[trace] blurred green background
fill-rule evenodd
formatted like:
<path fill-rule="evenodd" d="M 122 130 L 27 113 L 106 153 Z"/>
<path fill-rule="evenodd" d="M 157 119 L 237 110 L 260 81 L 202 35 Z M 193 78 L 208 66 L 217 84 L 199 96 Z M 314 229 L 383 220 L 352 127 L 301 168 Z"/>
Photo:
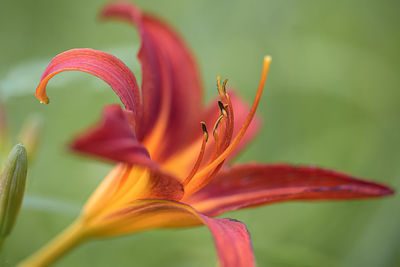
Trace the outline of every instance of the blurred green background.
<path fill-rule="evenodd" d="M 215 82 L 217 75 L 230 78 L 230 83 L 249 102 L 255 94 L 264 54 L 271 55 L 273 59 L 267 87 L 258 112 L 263 121 L 263 127 L 258 137 L 237 161 L 286 162 L 298 164 L 312 164 L 343 171 L 400 188 L 400 145 L 399 138 L 400 60 L 399 1 L 249 1 L 225 0 L 221 1 L 137 0 L 137 4 L 166 19 L 181 32 L 195 53 L 201 68 L 207 101 L 216 95 Z M 104 82 L 83 73 L 65 73 L 54 78 L 49 86 L 50 105 L 41 105 L 34 97 L 34 90 L 47 63 L 57 54 L 71 48 L 88 47 L 114 53 L 130 66 L 140 81 L 140 67 L 136 57 L 139 41 L 136 31 L 125 25 L 115 22 L 100 22 L 97 12 L 107 1 L 79 0 L 60 1 L 46 0 L 22 1 L 2 1 L 0 12 L 0 96 L 7 109 L 11 132 L 15 134 L 28 114 L 39 113 L 45 118 L 45 124 L 37 157 L 30 167 L 25 198 L 18 222 L 0 254 L 0 266 L 12 266 L 35 251 L 69 224 L 78 214 L 81 206 L 110 169 L 112 165 L 80 157 L 69 152 L 65 146 L 77 133 L 97 120 L 104 104 L 119 103 L 117 98 Z M 284 203 L 225 214 L 246 223 L 251 233 L 258 266 L 298 267 L 325 266 L 400 266 L 400 195 L 384 199 L 327 203 Z M 88 242 L 63 258 L 56 266 L 215 266 L 216 258 L 211 236 L 205 227 L 182 230 L 157 230 L 113 239 Z"/>

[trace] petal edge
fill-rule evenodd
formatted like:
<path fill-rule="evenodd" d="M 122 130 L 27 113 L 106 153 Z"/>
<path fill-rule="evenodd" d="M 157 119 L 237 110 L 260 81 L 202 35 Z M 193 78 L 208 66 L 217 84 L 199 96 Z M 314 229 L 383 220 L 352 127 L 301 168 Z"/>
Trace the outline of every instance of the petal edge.
<path fill-rule="evenodd" d="M 158 228 L 170 228 L 185 227 L 203 224 L 207 226 L 211 232 L 216 246 L 220 266 L 225 267 L 229 267 L 233 266 L 240 267 L 250 267 L 254 266 L 254 259 L 250 236 L 244 224 L 238 221 L 229 218 L 217 219 L 210 218 L 198 212 L 193 208 L 183 203 L 166 200 L 143 199 L 135 202 L 131 207 L 114 214 L 109 217 L 110 220 L 116 220 L 106 228 L 111 230 L 104 236 L 113 235 L 124 234 L 128 232 L 134 232 Z M 119 218 L 124 221 L 123 226 L 118 222 Z M 116 233 L 115 229 L 121 232 Z"/>
<path fill-rule="evenodd" d="M 49 100 L 46 93 L 46 87 L 49 80 L 58 73 L 65 71 L 82 71 L 96 76 L 109 84 L 119 97 L 126 108 L 134 112 L 136 121 L 139 122 L 140 111 L 140 99 L 138 87 L 135 77 L 129 68 L 119 59 L 108 53 L 87 48 L 81 49 L 71 49 L 60 54 L 53 58 L 44 72 L 35 93 L 36 97 L 43 103 L 49 104 Z"/>
<path fill-rule="evenodd" d="M 392 189 L 384 185 L 355 178 L 345 174 L 321 168 L 305 166 L 295 166 L 284 164 L 258 164 L 254 163 L 234 166 L 230 169 L 224 170 L 205 187 L 187 199 L 188 203 L 201 212 L 209 216 L 217 216 L 225 212 L 242 208 L 285 201 L 301 201 L 334 200 L 356 199 L 380 197 L 390 195 L 394 193 Z"/>

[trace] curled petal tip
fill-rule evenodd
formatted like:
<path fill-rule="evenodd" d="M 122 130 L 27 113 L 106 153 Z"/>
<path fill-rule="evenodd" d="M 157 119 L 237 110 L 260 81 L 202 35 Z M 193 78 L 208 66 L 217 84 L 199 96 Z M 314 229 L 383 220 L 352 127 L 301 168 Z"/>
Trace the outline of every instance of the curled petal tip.
<path fill-rule="evenodd" d="M 39 100 L 41 105 L 42 104 L 49 104 L 50 102 L 49 98 L 47 97 L 37 97 Z"/>
<path fill-rule="evenodd" d="M 41 104 L 49 104 L 50 101 L 45 92 L 45 89 L 41 88 L 43 87 L 39 85 L 36 90 L 36 95 L 35 93 L 36 98 L 40 101 Z"/>

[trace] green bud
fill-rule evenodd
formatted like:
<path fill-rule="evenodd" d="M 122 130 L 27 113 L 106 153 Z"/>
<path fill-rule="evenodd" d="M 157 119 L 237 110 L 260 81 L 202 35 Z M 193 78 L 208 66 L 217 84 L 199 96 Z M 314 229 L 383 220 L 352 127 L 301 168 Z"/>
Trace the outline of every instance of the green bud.
<path fill-rule="evenodd" d="M 11 231 L 16 220 L 22 201 L 24 193 L 27 171 L 27 153 L 25 147 L 21 144 L 16 144 L 9 154 L 8 159 L 0 176 L 0 245 L 4 239 Z"/>

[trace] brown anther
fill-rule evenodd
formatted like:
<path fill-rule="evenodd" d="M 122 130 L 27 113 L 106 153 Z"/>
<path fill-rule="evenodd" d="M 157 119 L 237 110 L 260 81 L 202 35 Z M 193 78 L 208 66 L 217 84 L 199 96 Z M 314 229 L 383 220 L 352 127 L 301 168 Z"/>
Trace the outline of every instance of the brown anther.
<path fill-rule="evenodd" d="M 209 137 L 208 132 L 205 122 L 202 121 L 201 123 L 202 127 L 203 133 L 206 137 L 206 143 L 208 140 L 208 135 Z"/>
<path fill-rule="evenodd" d="M 218 101 L 218 105 L 220 109 L 221 114 L 227 117 L 229 117 L 228 114 L 228 113 L 226 109 L 224 104 L 220 101 Z"/>

